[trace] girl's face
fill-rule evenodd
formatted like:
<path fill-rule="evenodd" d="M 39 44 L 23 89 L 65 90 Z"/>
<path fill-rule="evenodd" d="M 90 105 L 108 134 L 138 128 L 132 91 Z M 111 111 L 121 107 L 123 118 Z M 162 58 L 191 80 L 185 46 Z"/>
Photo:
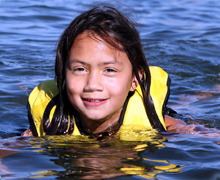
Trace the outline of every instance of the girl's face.
<path fill-rule="evenodd" d="M 75 40 L 71 48 L 68 60 L 66 64 L 66 84 L 68 97 L 72 105 L 79 113 L 81 120 L 85 122 L 93 120 L 102 122 L 106 121 L 113 122 L 118 120 L 124 103 L 129 91 L 134 91 L 137 85 L 136 79 L 132 72 L 132 66 L 128 58 L 126 53 L 120 51 L 112 47 L 98 37 L 95 38 L 86 31 L 78 36 Z"/>

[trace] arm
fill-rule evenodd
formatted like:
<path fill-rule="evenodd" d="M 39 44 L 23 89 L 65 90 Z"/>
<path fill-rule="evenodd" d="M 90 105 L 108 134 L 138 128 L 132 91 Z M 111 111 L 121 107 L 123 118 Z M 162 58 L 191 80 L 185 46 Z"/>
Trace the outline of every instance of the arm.
<path fill-rule="evenodd" d="M 21 134 L 21 136 L 24 136 L 29 137 L 33 136 L 33 134 L 30 128 L 29 127 L 26 131 Z"/>
<path fill-rule="evenodd" d="M 220 131 L 218 129 L 212 128 L 206 128 L 205 126 L 197 124 L 193 124 L 189 125 L 185 123 L 184 122 L 173 118 L 169 116 L 165 116 L 165 124 L 167 128 L 167 132 L 169 133 L 173 133 L 174 132 L 180 134 L 193 134 L 200 135 L 204 137 L 211 138 L 216 137 L 220 137 Z"/>
<path fill-rule="evenodd" d="M 167 128 L 167 132 L 169 133 L 173 133 L 173 132 L 181 134 L 200 134 L 205 131 L 205 133 L 210 132 L 211 129 L 209 128 L 204 127 L 203 125 L 195 124 L 189 125 L 184 122 L 180 120 L 175 119 L 169 116 L 165 116 L 165 124 Z"/>
<path fill-rule="evenodd" d="M 184 127 L 187 128 L 187 124 L 182 121 L 175 119 L 169 116 L 165 115 L 165 123 L 167 130 L 167 132 L 176 132 L 180 133 L 178 131 L 179 129 Z"/>

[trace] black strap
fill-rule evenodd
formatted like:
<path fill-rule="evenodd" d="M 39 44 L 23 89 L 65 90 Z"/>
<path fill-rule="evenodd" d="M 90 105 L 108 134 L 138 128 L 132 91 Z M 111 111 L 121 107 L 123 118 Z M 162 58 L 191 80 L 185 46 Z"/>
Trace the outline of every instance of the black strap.
<path fill-rule="evenodd" d="M 31 131 L 32 131 L 33 136 L 36 136 L 37 138 L 38 135 L 35 124 L 33 120 L 32 113 L 31 115 L 31 110 L 29 102 L 28 101 L 26 106 L 27 106 L 28 113 L 28 117 Z"/>
<path fill-rule="evenodd" d="M 169 98 L 170 94 L 170 90 L 171 80 L 169 76 L 168 75 L 167 83 L 166 83 L 168 88 L 166 96 L 162 107 L 163 107 L 162 109 L 162 113 L 163 115 L 164 116 L 167 110 L 167 106 L 166 108 Z"/>

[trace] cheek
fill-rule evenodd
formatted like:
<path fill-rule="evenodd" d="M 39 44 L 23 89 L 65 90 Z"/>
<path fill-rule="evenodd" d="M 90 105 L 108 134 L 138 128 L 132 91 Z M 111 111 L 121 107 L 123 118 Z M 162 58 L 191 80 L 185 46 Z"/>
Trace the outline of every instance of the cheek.
<path fill-rule="evenodd" d="M 65 78 L 67 90 L 69 91 L 69 93 L 75 92 L 75 91 L 77 92 L 81 87 L 83 83 L 83 79 L 73 75 L 72 72 L 71 72 L 67 70 L 66 74 L 66 78 Z"/>
<path fill-rule="evenodd" d="M 66 85 L 68 96 L 72 95 L 70 96 L 72 96 L 78 92 L 79 91 L 78 88 L 80 87 L 79 84 L 76 83 L 79 82 L 74 79 L 76 78 L 72 78 L 69 76 L 67 76 L 65 80 L 66 81 Z"/>
<path fill-rule="evenodd" d="M 75 82 L 70 81 L 72 82 L 66 82 L 67 96 L 69 100 L 72 105 L 73 106 L 75 107 L 76 102 L 78 102 L 78 100 L 77 100 L 80 92 L 79 91 L 79 90 L 75 84 L 73 83 Z"/>
<path fill-rule="evenodd" d="M 108 80 L 106 84 L 106 87 L 108 87 L 108 89 L 111 93 L 112 94 L 122 96 L 122 98 L 127 95 L 130 90 L 132 83 L 132 78 L 128 76 L 125 75 L 124 78 L 122 75 L 120 78 Z"/>

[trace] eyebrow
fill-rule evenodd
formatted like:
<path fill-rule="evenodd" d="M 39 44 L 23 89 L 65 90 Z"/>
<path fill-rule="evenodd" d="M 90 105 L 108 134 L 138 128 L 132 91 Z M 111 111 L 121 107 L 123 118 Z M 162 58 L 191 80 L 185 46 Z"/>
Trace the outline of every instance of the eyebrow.
<path fill-rule="evenodd" d="M 119 64 L 123 65 L 123 63 L 118 61 L 119 60 L 114 59 L 113 61 L 108 61 L 100 63 L 98 63 L 98 65 L 102 65 L 115 64 Z"/>
<path fill-rule="evenodd" d="M 69 60 L 71 59 L 68 60 L 69 64 L 76 63 L 77 63 L 86 64 L 84 65 L 89 64 L 85 62 L 77 59 L 75 59 Z"/>
<path fill-rule="evenodd" d="M 111 64 L 118 64 L 123 65 L 123 63 L 118 61 L 117 59 L 113 59 L 115 60 L 110 61 L 112 60 L 109 61 L 98 63 L 98 66 L 106 65 Z M 75 59 L 70 60 L 69 58 L 68 65 L 71 65 L 73 63 L 79 63 L 84 65 L 88 65 L 90 64 L 86 62 L 81 60 Z"/>

